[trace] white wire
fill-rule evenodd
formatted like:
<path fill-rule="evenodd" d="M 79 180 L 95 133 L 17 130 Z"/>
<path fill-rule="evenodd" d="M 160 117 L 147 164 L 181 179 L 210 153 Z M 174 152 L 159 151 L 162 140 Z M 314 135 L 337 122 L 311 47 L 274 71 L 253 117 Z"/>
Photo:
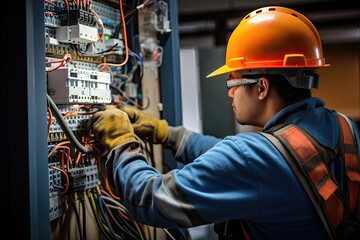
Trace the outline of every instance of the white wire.
<path fill-rule="evenodd" d="M 138 232 L 141 237 L 142 240 L 144 240 L 144 237 L 137 221 L 134 220 L 134 218 L 128 210 L 119 202 L 110 197 L 102 195 L 102 198 L 111 202 L 118 206 L 118 207 L 111 205 L 110 205 L 107 203 L 105 203 L 107 207 L 118 209 L 126 213 L 131 219 L 135 224 L 135 226 Z M 106 194 L 107 195 L 109 194 L 106 191 L 102 190 L 101 191 L 101 192 Z"/>
<path fill-rule="evenodd" d="M 172 235 L 167 229 L 163 228 L 164 232 L 173 240 L 175 240 L 177 239 L 173 236 Z"/>

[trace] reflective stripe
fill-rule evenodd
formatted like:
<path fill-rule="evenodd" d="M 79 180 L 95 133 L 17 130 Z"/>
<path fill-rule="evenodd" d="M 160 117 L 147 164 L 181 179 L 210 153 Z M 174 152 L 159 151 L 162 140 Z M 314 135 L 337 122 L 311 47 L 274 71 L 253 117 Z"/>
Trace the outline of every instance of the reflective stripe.
<path fill-rule="evenodd" d="M 353 213 L 356 209 L 356 206 L 358 198 L 359 190 L 360 174 L 359 165 L 360 165 L 354 138 L 350 127 L 348 122 L 342 115 L 338 114 L 337 116 L 341 126 L 343 135 L 344 153 L 345 172 L 350 181 L 348 181 L 349 193 L 349 212 Z"/>
<path fill-rule="evenodd" d="M 324 200 L 328 200 L 330 196 L 334 193 L 337 188 L 336 184 L 332 180 L 329 176 L 328 170 L 323 161 L 318 161 L 319 152 L 314 145 L 302 131 L 295 126 L 293 126 L 284 131 L 280 135 L 287 143 L 292 149 L 298 159 L 302 165 L 307 164 L 306 171 L 313 184 L 317 189 L 320 194 Z M 315 161 L 317 161 L 314 164 L 310 164 Z"/>
<path fill-rule="evenodd" d="M 281 153 L 291 167 L 306 191 L 316 210 L 330 239 L 336 239 L 337 234 L 341 235 L 350 233 L 340 231 L 348 228 L 353 230 L 354 226 L 358 226 L 356 221 L 360 219 L 359 193 L 360 175 L 360 163 L 355 138 L 353 133 L 352 124 L 348 117 L 340 113 L 336 114 L 340 124 L 340 136 L 337 148 L 332 150 L 324 147 L 314 138 L 305 131 L 295 125 L 289 124 L 285 126 L 278 127 L 274 127 L 266 132 L 260 133 L 268 138 Z M 343 158 L 344 169 L 348 184 L 348 193 L 343 193 L 338 186 L 329 166 L 334 159 L 340 159 L 339 156 Z M 354 221 L 347 212 L 354 213 Z M 343 221 L 345 224 L 340 226 Z M 347 217 L 344 222 L 344 216 Z M 314 191 L 315 187 L 317 191 Z"/>
<path fill-rule="evenodd" d="M 341 223 L 344 218 L 344 208 L 343 204 L 340 200 L 336 195 L 337 194 L 332 194 L 329 198 L 329 199 L 325 201 L 326 209 L 332 222 L 334 227 L 336 228 Z"/>
<path fill-rule="evenodd" d="M 299 160 L 303 164 L 314 158 L 319 153 L 312 143 L 308 140 L 308 139 L 299 129 L 295 127 L 292 127 L 282 133 L 281 137 L 285 139 L 291 147 L 294 152 Z"/>
<path fill-rule="evenodd" d="M 335 228 L 342 222 L 344 215 L 344 206 L 341 200 L 335 192 L 340 191 L 338 187 L 332 179 L 330 170 L 328 169 L 322 156 L 320 155 L 319 150 L 322 147 L 313 140 L 311 142 L 311 137 L 298 127 L 294 125 L 289 125 L 289 126 L 279 130 L 274 133 L 289 149 L 297 160 L 304 172 L 305 172 L 315 188 L 316 188 L 318 193 L 322 198 L 328 215 L 334 228 Z"/>

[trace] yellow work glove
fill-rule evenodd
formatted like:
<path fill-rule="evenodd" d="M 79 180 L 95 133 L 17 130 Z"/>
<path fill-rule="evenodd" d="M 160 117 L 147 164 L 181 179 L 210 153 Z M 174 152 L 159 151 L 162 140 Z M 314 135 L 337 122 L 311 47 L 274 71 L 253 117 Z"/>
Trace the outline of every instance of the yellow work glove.
<path fill-rule="evenodd" d="M 169 134 L 169 129 L 168 124 L 166 120 L 161 120 L 150 114 L 141 111 L 135 107 L 130 105 L 123 105 L 118 108 L 127 113 L 134 129 L 136 135 L 137 135 L 142 139 L 151 142 L 155 144 L 160 144 L 165 143 L 167 139 Z"/>
<path fill-rule="evenodd" d="M 132 142 L 138 142 L 134 134 L 134 130 L 129 120 L 128 115 L 124 112 L 118 109 L 114 105 L 110 105 L 105 107 L 97 112 L 88 120 L 87 125 L 88 129 L 93 129 L 94 134 L 98 137 L 99 141 L 110 150 L 116 147 L 125 143 Z"/>

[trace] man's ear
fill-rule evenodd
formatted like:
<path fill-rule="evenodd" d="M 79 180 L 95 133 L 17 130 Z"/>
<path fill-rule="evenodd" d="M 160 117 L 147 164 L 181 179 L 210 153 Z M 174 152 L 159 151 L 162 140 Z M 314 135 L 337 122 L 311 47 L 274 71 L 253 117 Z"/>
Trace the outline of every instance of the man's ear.
<path fill-rule="evenodd" d="M 263 100 L 268 96 L 270 88 L 269 80 L 265 77 L 261 77 L 258 82 L 257 85 L 258 96 L 259 100 Z"/>

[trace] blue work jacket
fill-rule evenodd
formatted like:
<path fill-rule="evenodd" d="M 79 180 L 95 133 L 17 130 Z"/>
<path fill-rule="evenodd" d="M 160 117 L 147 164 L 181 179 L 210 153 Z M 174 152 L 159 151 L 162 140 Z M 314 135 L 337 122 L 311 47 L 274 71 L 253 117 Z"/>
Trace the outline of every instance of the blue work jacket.
<path fill-rule="evenodd" d="M 220 139 L 183 129 L 182 139 L 173 150 L 177 160 L 185 166 L 163 174 L 151 166 L 148 155 L 138 144 L 130 143 L 117 147 L 110 152 L 107 164 L 111 182 L 115 187 L 124 205 L 138 221 L 153 226 L 165 228 L 190 227 L 220 222 L 232 219 L 245 219 L 255 239 L 325 239 L 325 233 L 322 228 L 321 223 L 316 211 L 299 181 L 279 151 L 263 136 L 256 132 L 246 132 Z M 283 109 L 265 124 L 264 130 L 281 123 L 293 123 L 307 131 L 316 138 L 322 144 L 330 148 L 335 148 L 338 141 L 340 128 L 336 117 L 333 111 L 324 107 L 324 102 L 317 98 L 309 98 L 298 102 Z M 357 143 L 360 139 L 358 127 L 353 123 Z M 335 173 L 340 166 L 333 166 Z"/>

